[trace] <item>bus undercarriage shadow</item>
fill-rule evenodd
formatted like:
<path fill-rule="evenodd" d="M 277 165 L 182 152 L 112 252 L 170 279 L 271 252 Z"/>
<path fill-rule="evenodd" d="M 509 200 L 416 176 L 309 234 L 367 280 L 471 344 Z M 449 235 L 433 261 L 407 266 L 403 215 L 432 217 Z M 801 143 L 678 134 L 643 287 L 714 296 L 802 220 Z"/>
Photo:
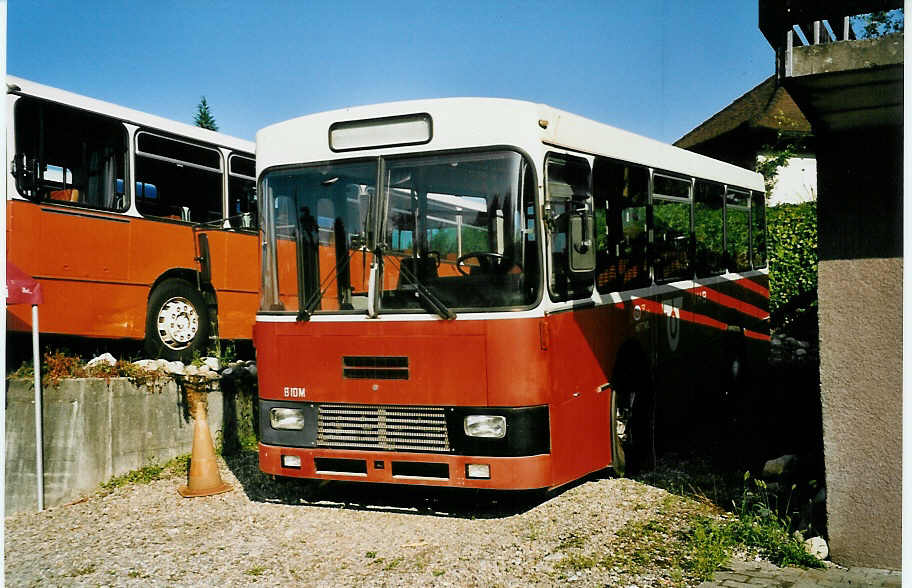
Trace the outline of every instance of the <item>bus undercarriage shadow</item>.
<path fill-rule="evenodd" d="M 504 518 L 524 513 L 541 505 L 578 485 L 610 475 L 605 469 L 553 490 L 493 490 L 356 482 L 309 480 L 275 477 L 259 471 L 256 452 L 244 451 L 230 455 L 225 455 L 224 459 L 251 501 L 312 507 L 398 513 L 449 518 L 488 519 Z"/>

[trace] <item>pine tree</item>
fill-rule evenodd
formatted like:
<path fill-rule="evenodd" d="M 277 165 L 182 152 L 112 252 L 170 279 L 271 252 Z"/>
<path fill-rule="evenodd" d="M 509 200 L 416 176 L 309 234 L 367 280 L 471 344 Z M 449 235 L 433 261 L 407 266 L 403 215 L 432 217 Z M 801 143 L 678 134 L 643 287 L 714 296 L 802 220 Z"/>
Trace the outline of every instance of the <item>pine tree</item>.
<path fill-rule="evenodd" d="M 215 119 L 211 113 L 207 102 L 205 96 L 202 96 L 200 102 L 197 107 L 197 111 L 194 117 L 194 122 L 196 126 L 214 131 L 218 131 L 218 126 Z"/>

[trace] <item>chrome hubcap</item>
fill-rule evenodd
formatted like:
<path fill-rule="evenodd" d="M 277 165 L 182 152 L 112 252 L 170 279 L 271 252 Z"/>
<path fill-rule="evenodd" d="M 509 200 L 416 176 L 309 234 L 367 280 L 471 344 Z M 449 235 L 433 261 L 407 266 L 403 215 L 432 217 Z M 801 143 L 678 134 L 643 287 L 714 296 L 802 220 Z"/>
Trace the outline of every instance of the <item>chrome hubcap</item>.
<path fill-rule="evenodd" d="M 175 350 L 185 349 L 195 337 L 199 329 L 200 316 L 188 299 L 181 297 L 173 297 L 166 301 L 162 306 L 157 316 L 158 332 L 161 340 L 166 347 Z"/>
<path fill-rule="evenodd" d="M 618 408 L 616 409 L 615 432 L 617 440 L 623 444 L 627 442 L 627 435 L 629 414 L 628 410 Z"/>

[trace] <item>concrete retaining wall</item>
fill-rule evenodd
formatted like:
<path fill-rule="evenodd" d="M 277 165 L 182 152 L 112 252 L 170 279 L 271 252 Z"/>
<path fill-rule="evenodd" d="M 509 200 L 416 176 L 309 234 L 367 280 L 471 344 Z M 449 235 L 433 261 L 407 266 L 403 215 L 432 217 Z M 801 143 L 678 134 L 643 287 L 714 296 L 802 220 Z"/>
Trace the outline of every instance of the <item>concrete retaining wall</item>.
<path fill-rule="evenodd" d="M 59 386 L 43 389 L 44 502 L 46 507 L 63 504 L 98 489 L 99 484 L 111 478 L 156 462 L 161 463 L 179 455 L 189 453 L 192 447 L 193 423 L 186 408 L 183 393 L 172 380 L 155 390 L 135 386 L 126 379 L 74 379 L 61 381 Z M 29 380 L 8 380 L 6 418 L 6 457 L 5 506 L 7 514 L 37 509 L 34 397 L 33 383 Z M 223 429 L 223 397 L 219 390 L 208 395 L 209 423 L 214 437 Z"/>

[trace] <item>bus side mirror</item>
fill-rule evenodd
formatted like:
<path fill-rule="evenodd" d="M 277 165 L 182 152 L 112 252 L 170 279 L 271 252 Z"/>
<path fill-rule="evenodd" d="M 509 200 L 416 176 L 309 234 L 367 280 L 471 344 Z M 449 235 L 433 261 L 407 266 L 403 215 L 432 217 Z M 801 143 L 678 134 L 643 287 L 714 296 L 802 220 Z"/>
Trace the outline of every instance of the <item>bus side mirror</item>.
<path fill-rule="evenodd" d="M 583 210 L 572 212 L 569 217 L 569 234 L 570 238 L 569 257 L 569 271 L 574 274 L 584 274 L 594 271 L 596 263 L 593 229 L 594 224 L 591 212 L 584 208 Z"/>
<path fill-rule="evenodd" d="M 14 158 L 11 168 L 11 172 L 14 177 L 17 191 L 28 199 L 36 202 L 40 200 L 40 194 L 38 188 L 39 166 L 37 158 L 30 158 L 24 153 L 17 153 Z"/>

